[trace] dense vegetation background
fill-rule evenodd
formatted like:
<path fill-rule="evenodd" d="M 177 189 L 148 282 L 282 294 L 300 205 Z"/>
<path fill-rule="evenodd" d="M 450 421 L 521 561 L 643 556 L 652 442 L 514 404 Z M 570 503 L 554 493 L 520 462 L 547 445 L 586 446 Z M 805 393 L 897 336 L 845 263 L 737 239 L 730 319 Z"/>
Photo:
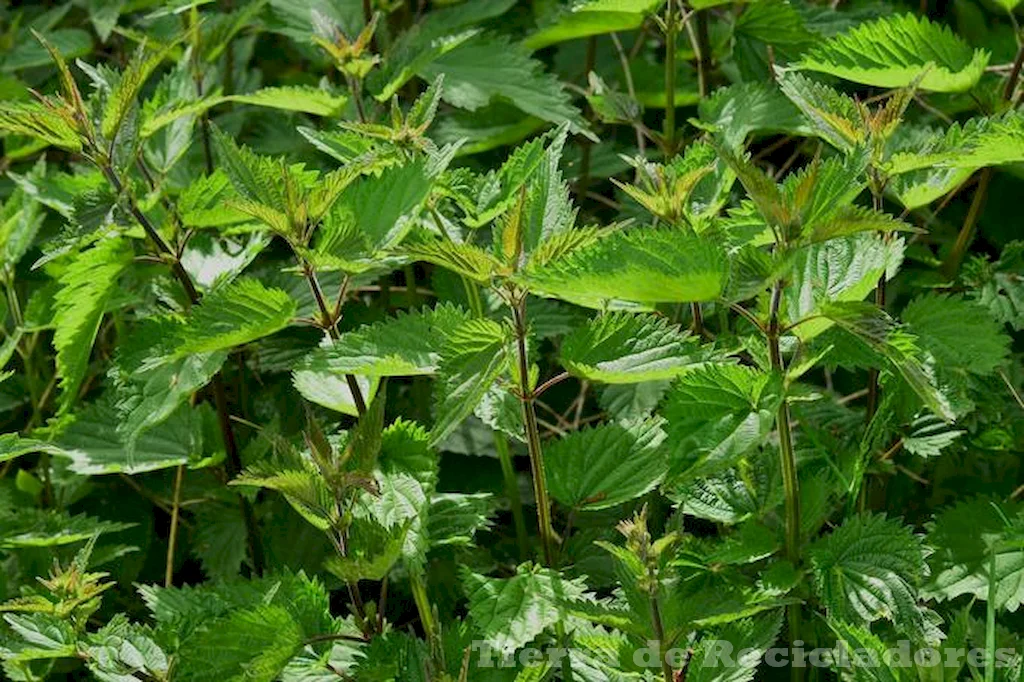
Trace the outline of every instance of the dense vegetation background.
<path fill-rule="evenodd" d="M 223 680 L 520 680 L 744 682 L 753 679 L 1018 680 L 1024 672 L 1023 400 L 1019 334 L 1024 325 L 1022 42 L 1016 0 L 788 2 L 784 0 L 225 0 L 26 2 L 0 9 L 0 613 L 0 657 L 4 679 Z M 872 665 L 770 666 L 760 655 L 772 647 L 836 647 L 876 652 L 905 646 L 911 658 Z M 936 665 L 915 654 L 938 646 L 975 652 Z M 754 652 L 730 665 L 710 665 L 721 643 Z"/>

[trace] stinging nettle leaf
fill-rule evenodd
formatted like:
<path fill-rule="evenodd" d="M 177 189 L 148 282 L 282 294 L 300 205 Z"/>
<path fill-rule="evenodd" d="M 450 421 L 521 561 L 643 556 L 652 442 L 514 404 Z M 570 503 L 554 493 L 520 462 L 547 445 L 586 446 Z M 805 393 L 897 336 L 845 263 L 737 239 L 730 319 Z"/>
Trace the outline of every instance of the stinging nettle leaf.
<path fill-rule="evenodd" d="M 558 501 L 574 509 L 595 510 L 611 507 L 641 496 L 656 487 L 665 475 L 665 453 L 661 447 L 665 438 L 660 419 L 653 418 L 625 423 L 610 423 L 574 432 L 545 445 L 543 456 L 550 493 Z"/>
<path fill-rule="evenodd" d="M 109 239 L 78 255 L 59 279 L 61 287 L 55 296 L 54 333 L 53 345 L 57 352 L 56 365 L 61 381 L 61 409 L 66 411 L 74 401 L 86 373 L 90 354 L 107 302 L 117 289 L 118 277 L 131 262 L 132 253 L 126 242 L 116 239 Z"/>
<path fill-rule="evenodd" d="M 342 334 L 339 339 L 312 352 L 299 366 L 304 370 L 342 374 L 355 374 L 374 377 L 428 375 L 437 371 L 450 334 L 470 319 L 469 313 L 449 304 L 443 304 L 431 309 L 401 313 L 397 317 Z"/>
<path fill-rule="evenodd" d="M 539 293 L 590 307 L 602 307 L 605 301 L 618 299 L 643 303 L 708 301 L 716 298 L 725 286 L 729 267 L 724 251 L 717 242 L 670 228 L 635 228 L 630 230 L 615 232 L 604 238 L 541 264 L 529 263 L 520 277 L 523 284 Z"/>
<path fill-rule="evenodd" d="M 877 19 L 860 25 L 847 32 L 831 38 L 811 48 L 798 63 L 798 68 L 826 73 L 863 84 L 890 88 L 907 87 L 919 79 L 918 88 L 939 92 L 959 92 L 967 90 L 977 83 L 988 64 L 988 51 L 973 49 L 949 29 L 922 17 L 905 14 Z"/>
<path fill-rule="evenodd" d="M 619 312 L 600 316 L 575 329 L 563 339 L 560 351 L 560 362 L 570 374 L 588 380 L 614 384 L 626 384 L 674 378 L 684 372 L 707 361 L 710 355 L 709 350 L 701 347 L 698 339 L 670 323 L 666 318 L 653 315 L 641 315 Z"/>
<path fill-rule="evenodd" d="M 289 325 L 296 311 L 296 302 L 284 291 L 266 287 L 257 280 L 250 278 L 241 278 L 222 288 L 212 292 L 191 310 L 180 332 L 180 338 L 174 352 L 179 355 L 225 350 L 254 341 L 274 333 Z"/>

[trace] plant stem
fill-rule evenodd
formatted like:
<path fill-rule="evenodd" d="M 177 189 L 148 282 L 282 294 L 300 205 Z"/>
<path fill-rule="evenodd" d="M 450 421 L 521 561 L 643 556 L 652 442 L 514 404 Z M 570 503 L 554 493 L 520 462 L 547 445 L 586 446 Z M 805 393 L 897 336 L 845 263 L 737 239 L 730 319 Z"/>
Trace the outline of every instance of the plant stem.
<path fill-rule="evenodd" d="M 526 298 L 525 293 L 513 302 L 512 308 L 517 346 L 522 409 L 536 503 L 539 529 L 545 566 L 552 566 L 554 557 L 553 550 L 553 529 L 551 524 L 550 503 L 546 483 L 546 477 L 533 393 L 529 386 L 529 362 L 527 353 Z"/>
<path fill-rule="evenodd" d="M 879 383 L 880 373 L 877 368 L 872 368 L 869 372 L 867 401 L 866 406 L 866 420 L 869 424 L 876 414 L 879 403 Z M 875 289 L 875 302 L 878 307 L 884 309 L 886 302 L 886 277 L 887 273 L 883 272 L 880 276 Z M 882 211 L 883 203 L 881 184 L 877 179 L 871 183 L 872 187 L 873 207 L 875 211 Z M 884 235 L 883 239 L 888 239 L 888 235 Z"/>
<path fill-rule="evenodd" d="M 986 607 L 986 657 L 984 675 L 984 682 L 994 682 L 996 638 L 996 607 L 995 602 L 997 595 L 996 564 L 996 552 L 997 546 L 994 540 L 990 552 L 988 576 L 988 583 Z"/>
<path fill-rule="evenodd" d="M 789 409 L 784 392 L 777 414 L 777 425 L 779 437 L 779 451 L 785 498 L 786 532 L 786 557 L 796 567 L 800 560 L 800 514 L 799 481 L 795 456 L 793 449 Z M 785 369 L 782 362 L 779 334 L 779 309 L 781 304 L 782 282 L 777 280 L 773 285 L 767 334 L 768 345 L 772 369 L 784 376 Z M 790 641 L 796 641 L 800 636 L 800 604 L 794 604 L 787 607 Z M 792 680 L 802 680 L 802 668 L 792 666 Z"/>
<path fill-rule="evenodd" d="M 676 69 L 676 36 L 677 28 L 676 23 L 675 0 L 668 0 L 665 21 L 665 71 L 664 76 L 666 104 L 664 123 L 664 132 L 666 155 L 671 156 L 675 151 L 675 91 Z"/>
<path fill-rule="evenodd" d="M 179 465 L 176 470 L 171 517 L 171 521 L 165 567 L 165 587 L 171 587 L 173 584 L 174 563 L 180 515 L 181 494 L 185 469 L 185 465 Z"/>
<path fill-rule="evenodd" d="M 975 189 L 968 212 L 954 245 L 941 266 L 940 271 L 944 277 L 951 279 L 955 277 L 976 233 L 977 224 L 984 205 L 988 190 L 993 174 L 992 168 L 985 168 L 980 172 L 978 183 Z"/>
<path fill-rule="evenodd" d="M 528 537 L 520 492 L 508 442 L 504 435 L 495 429 L 494 434 L 494 442 L 501 466 L 505 490 L 508 497 L 514 523 L 520 558 L 525 559 L 528 553 Z"/>
<path fill-rule="evenodd" d="M 192 280 L 176 253 L 163 238 L 148 217 L 141 211 L 133 194 L 125 191 L 125 185 L 109 160 L 98 165 L 117 195 L 124 196 L 131 214 L 142 227 L 148 238 L 153 242 L 162 258 L 169 263 L 171 271 L 184 290 L 190 305 L 199 304 L 201 297 Z M 222 375 L 219 370 L 210 381 L 220 429 L 226 452 L 225 467 L 231 477 L 237 476 L 242 470 L 241 458 L 231 422 Z M 254 512 L 247 499 L 239 494 L 240 507 L 246 527 L 248 544 L 255 574 L 262 575 L 265 564 Z"/>
<path fill-rule="evenodd" d="M 664 682 L 674 682 L 674 674 L 666 659 L 665 650 L 666 645 L 664 628 L 660 613 L 659 603 L 656 594 L 652 593 L 650 596 L 650 606 L 652 617 L 652 622 L 658 642 L 658 654 L 664 679 Z"/>
<path fill-rule="evenodd" d="M 307 261 L 300 259 L 301 266 L 322 317 L 321 323 L 332 339 L 337 340 L 340 336 L 337 326 L 337 317 L 331 313 L 327 305 L 322 289 L 315 271 Z M 351 374 L 346 374 L 345 378 L 359 416 L 364 415 L 367 409 L 364 397 L 355 376 Z"/>
<path fill-rule="evenodd" d="M 413 569 L 409 573 L 409 578 L 412 594 L 426 639 L 431 649 L 432 656 L 439 653 L 439 633 L 433 615 L 433 610 L 430 604 L 425 584 L 419 572 Z"/>
<path fill-rule="evenodd" d="M 711 64 L 711 51 L 706 11 L 696 11 L 695 17 L 697 64 L 699 94 L 702 98 L 707 96 L 709 92 L 709 75 Z"/>

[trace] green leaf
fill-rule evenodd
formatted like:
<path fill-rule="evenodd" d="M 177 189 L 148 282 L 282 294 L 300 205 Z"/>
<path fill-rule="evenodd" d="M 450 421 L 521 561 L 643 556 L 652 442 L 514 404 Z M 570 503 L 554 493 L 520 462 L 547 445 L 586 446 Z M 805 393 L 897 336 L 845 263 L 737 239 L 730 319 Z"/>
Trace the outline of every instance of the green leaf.
<path fill-rule="evenodd" d="M 34 102 L 1 102 L 0 107 L 0 131 L 27 136 L 40 140 L 44 143 L 74 152 L 81 151 L 82 145 L 78 133 L 69 120 L 41 104 Z"/>
<path fill-rule="evenodd" d="M 191 310 L 180 332 L 180 338 L 175 350 L 178 355 L 226 350 L 251 342 L 274 333 L 289 325 L 296 312 L 296 303 L 284 290 L 267 288 L 257 280 L 250 278 L 241 278 L 220 289 L 213 291 Z"/>
<path fill-rule="evenodd" d="M 413 226 L 416 215 L 431 189 L 431 177 L 423 158 L 386 169 L 379 175 L 369 175 L 358 178 L 344 191 L 334 209 L 348 213 L 352 218 L 373 249 L 380 250 L 391 248 L 401 241 Z"/>
<path fill-rule="evenodd" d="M 933 377 L 921 358 L 915 337 L 900 326 L 882 310 L 871 304 L 854 302 L 830 303 L 823 307 L 822 314 L 885 358 L 928 408 L 941 418 L 951 421 L 955 416 L 945 396 L 938 390 Z"/>
<path fill-rule="evenodd" d="M 718 364 L 695 369 L 680 376 L 668 394 L 661 412 L 666 420 L 665 430 L 668 435 L 670 480 L 677 481 L 717 472 L 734 464 L 737 459 L 764 442 L 774 426 L 776 412 L 782 398 L 781 383 L 778 376 L 745 366 Z"/>
<path fill-rule="evenodd" d="M 926 553 L 921 538 L 897 519 L 890 519 L 883 515 L 866 514 L 850 518 L 830 534 L 814 543 L 808 551 L 816 588 L 830 618 L 853 623 L 870 623 L 883 618 L 891 621 L 904 632 L 916 633 L 924 630 L 924 616 L 917 602 L 916 587 L 929 572 L 925 562 Z"/>
<path fill-rule="evenodd" d="M 13 513 L 7 512 L 0 515 L 0 548 L 9 549 L 36 547 L 55 547 L 87 541 L 97 534 L 118 532 L 133 527 L 132 523 L 121 523 L 99 520 L 84 514 L 71 515 L 65 512 L 22 507 Z"/>
<path fill-rule="evenodd" d="M 469 601 L 469 613 L 476 631 L 498 653 L 510 653 L 521 647 L 546 629 L 567 617 L 563 603 L 584 600 L 586 587 L 581 580 L 565 580 L 555 571 L 523 564 L 517 568 L 516 575 L 508 579 L 487 578 L 463 567 L 461 574 L 463 588 Z"/>
<path fill-rule="evenodd" d="M 590 36 L 636 29 L 644 22 L 645 18 L 659 7 L 663 0 L 589 0 L 563 9 L 551 11 L 554 15 L 537 30 L 526 38 L 523 43 L 528 49 L 535 50 L 557 43 Z"/>
<path fill-rule="evenodd" d="M 782 623 L 781 610 L 730 623 L 709 636 L 702 638 L 695 648 L 687 665 L 687 678 L 692 682 L 748 682 L 754 678 L 758 667 L 767 652 L 777 640 Z M 732 646 L 726 658 L 720 655 L 726 644 Z"/>
<path fill-rule="evenodd" d="M 481 284 L 487 284 L 504 266 L 486 250 L 473 244 L 455 242 L 443 239 L 410 242 L 403 245 L 398 252 L 414 260 L 429 262 L 447 269 Z"/>
<path fill-rule="evenodd" d="M 948 28 L 910 14 L 882 18 L 862 24 L 847 32 L 831 38 L 811 48 L 798 63 L 798 68 L 821 72 L 863 84 L 889 88 L 908 87 L 920 78 L 917 88 L 938 92 L 959 92 L 967 90 L 977 83 L 988 64 L 989 54 L 983 50 L 974 50 Z"/>
<path fill-rule="evenodd" d="M 125 682 L 136 679 L 135 675 L 159 679 L 165 677 L 169 670 L 168 656 L 154 640 L 154 634 L 148 627 L 130 622 L 124 614 L 116 614 L 112 619 L 97 631 L 89 633 L 82 645 L 91 672 L 102 682 Z"/>
<path fill-rule="evenodd" d="M 780 86 L 783 92 L 800 110 L 810 123 L 815 133 L 838 149 L 848 152 L 861 145 L 866 139 L 866 123 L 856 101 L 826 85 L 791 71 L 779 69 L 778 74 Z"/>
<path fill-rule="evenodd" d="M 544 449 L 544 461 L 550 493 L 558 501 L 574 509 L 595 510 L 614 506 L 641 496 L 656 487 L 665 474 L 665 453 L 662 447 L 665 438 L 660 419 L 646 419 L 623 424 L 611 423 L 573 432 L 546 445 Z"/>
<path fill-rule="evenodd" d="M 340 374 L 355 374 L 374 377 L 428 375 L 436 372 L 450 335 L 470 318 L 468 313 L 449 304 L 442 304 L 432 309 L 428 308 L 408 313 L 400 313 L 397 317 L 342 334 L 340 338 L 329 345 L 321 346 L 305 358 L 298 368 L 302 370 Z"/>
<path fill-rule="evenodd" d="M 438 385 L 435 391 L 436 400 L 435 423 L 431 432 L 431 443 L 436 445 L 442 441 L 470 414 L 508 364 L 508 341 L 505 330 L 497 323 L 484 319 L 473 319 L 464 324 L 451 334 L 439 367 Z"/>
<path fill-rule="evenodd" d="M 721 293 L 727 278 L 728 266 L 724 252 L 718 243 L 672 228 L 636 228 L 626 231 L 615 232 L 602 239 L 540 264 L 531 261 L 521 276 L 522 283 L 533 291 L 590 307 L 602 307 L 604 301 L 618 299 L 643 303 L 708 301 L 714 299 Z"/>
<path fill-rule="evenodd" d="M 489 528 L 492 524 L 491 518 L 495 512 L 495 501 L 493 495 L 486 493 L 465 494 L 461 493 L 438 493 L 431 496 L 429 510 L 427 514 L 427 525 L 426 532 L 431 547 L 450 545 L 461 546 L 472 546 L 477 531 Z"/>
<path fill-rule="evenodd" d="M 802 321 L 791 330 L 800 340 L 810 340 L 830 327 L 833 323 L 826 317 L 819 317 L 822 307 L 837 302 L 863 301 L 875 288 L 881 276 L 889 279 L 894 276 L 903 259 L 904 244 L 901 239 L 884 240 L 872 235 L 856 235 L 813 244 L 797 250 L 792 258 L 790 283 L 784 289 L 786 307 L 785 314 L 791 324 Z"/>
<path fill-rule="evenodd" d="M 1003 331 L 1003 326 L 993 319 L 987 310 L 979 305 L 958 296 L 931 293 L 916 298 L 907 305 L 901 316 L 904 322 L 917 338 L 919 347 L 931 353 L 941 371 L 957 371 L 983 376 L 994 374 L 999 367 L 1005 364 L 1009 356 L 1011 340 Z"/>
<path fill-rule="evenodd" d="M 348 100 L 347 96 L 334 94 L 324 89 L 310 86 L 281 86 L 262 88 L 251 93 L 232 95 L 220 98 L 220 101 L 229 101 L 289 111 L 301 112 L 326 117 L 336 117 L 344 108 Z"/>
<path fill-rule="evenodd" d="M 989 596 L 989 582 L 995 578 L 995 608 L 1015 612 L 1024 601 L 1024 545 L 1021 541 L 1024 528 L 1024 516 L 1018 504 L 982 497 L 959 502 L 936 515 L 927 537 L 928 545 L 935 550 L 929 561 L 933 569 L 933 578 L 923 591 L 925 597 L 947 601 L 966 594 L 987 602 Z M 990 576 L 990 562 L 993 551 L 996 559 L 995 576 Z"/>
<path fill-rule="evenodd" d="M 577 108 L 572 104 L 570 95 L 553 75 L 545 73 L 542 63 L 532 58 L 524 48 L 512 44 L 502 36 L 475 36 L 421 68 L 419 75 L 429 81 L 444 74 L 445 86 L 442 98 L 454 106 L 474 111 L 498 99 L 509 102 L 526 113 L 554 123 L 568 122 L 573 132 L 582 133 L 587 130 L 587 125 Z"/>
<path fill-rule="evenodd" d="M 588 380 L 614 384 L 643 382 L 673 378 L 693 367 L 707 361 L 710 353 L 700 347 L 699 340 L 669 322 L 666 318 L 653 315 L 636 315 L 622 312 L 602 315 L 571 331 L 562 341 L 560 352 L 560 362 L 572 375 Z"/>
<path fill-rule="evenodd" d="M 298 369 L 293 373 L 292 380 L 294 387 L 306 400 L 343 414 L 358 416 L 358 410 L 346 377 L 332 372 L 324 372 Z M 356 376 L 357 383 L 364 398 L 368 399 L 377 393 L 379 382 L 377 378 Z"/>
<path fill-rule="evenodd" d="M 78 391 L 87 372 L 89 359 L 94 341 L 108 301 L 117 290 L 118 278 L 131 261 L 132 251 L 124 241 L 109 239 L 78 255 L 59 278 L 60 288 L 55 296 L 54 324 L 55 328 L 53 343 L 57 352 L 56 365 L 61 387 L 61 410 L 66 411 L 77 398 Z"/>
<path fill-rule="evenodd" d="M 753 133 L 767 134 L 772 133 L 799 135 L 811 135 L 814 131 L 797 108 L 777 87 L 761 82 L 747 82 L 717 89 L 712 95 L 699 101 L 698 110 L 702 126 L 712 128 L 721 135 L 731 149 L 743 148 L 746 138 Z"/>

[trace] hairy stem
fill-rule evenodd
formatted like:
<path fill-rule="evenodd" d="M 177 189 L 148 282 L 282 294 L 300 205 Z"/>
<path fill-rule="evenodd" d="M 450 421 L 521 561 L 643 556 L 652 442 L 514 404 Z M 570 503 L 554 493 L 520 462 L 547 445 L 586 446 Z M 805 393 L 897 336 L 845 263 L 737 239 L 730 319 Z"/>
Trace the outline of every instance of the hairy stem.
<path fill-rule="evenodd" d="M 513 302 L 512 308 L 517 346 L 522 409 L 536 503 L 539 529 L 545 566 L 553 566 L 553 557 L 554 533 L 551 523 L 550 501 L 548 496 L 543 458 L 533 392 L 529 387 L 529 361 L 527 351 L 526 299 L 525 294 Z"/>
<path fill-rule="evenodd" d="M 169 263 L 172 273 L 182 286 L 190 305 L 198 304 L 202 298 L 177 254 L 163 238 L 153 224 L 141 210 L 133 194 L 125 191 L 125 185 L 110 162 L 98 163 L 100 169 L 118 196 L 124 196 L 131 214 L 140 225 L 163 259 Z M 242 470 L 241 458 L 230 417 L 222 374 L 218 371 L 210 381 L 220 429 L 226 452 L 225 468 L 231 477 L 237 476 Z M 239 495 L 240 507 L 246 527 L 247 539 L 254 572 L 261 576 L 264 569 L 264 559 L 254 512 L 245 496 Z"/>
<path fill-rule="evenodd" d="M 675 151 L 675 136 L 676 132 L 675 115 L 676 48 L 677 19 L 675 9 L 675 0 L 668 0 L 665 21 L 665 68 L 664 77 L 666 101 L 664 124 L 664 134 L 666 154 L 671 156 Z"/>
<path fill-rule="evenodd" d="M 181 493 L 183 484 L 185 465 L 179 465 L 176 470 L 171 515 L 171 520 L 165 566 L 165 578 L 164 583 L 165 587 L 171 587 L 173 583 L 174 564 L 180 515 Z"/>
<path fill-rule="evenodd" d="M 941 274 L 945 277 L 951 279 L 956 276 L 963 260 L 975 236 L 979 219 L 987 197 L 987 193 L 993 174 L 992 168 L 985 168 L 980 172 L 978 183 L 975 189 L 969 209 L 953 247 L 940 267 Z"/>
<path fill-rule="evenodd" d="M 674 682 L 674 675 L 672 670 L 667 661 L 665 650 L 666 645 L 664 628 L 660 612 L 659 602 L 656 593 L 650 594 L 650 606 L 652 617 L 652 622 L 658 642 L 658 654 L 664 680 L 664 682 Z"/>
<path fill-rule="evenodd" d="M 777 414 L 777 425 L 779 437 L 779 451 L 785 498 L 786 538 L 786 557 L 796 567 L 800 562 L 800 518 L 799 481 L 791 431 L 790 415 L 787 401 L 784 395 Z M 772 369 L 784 375 L 784 369 L 780 348 L 780 338 L 779 311 L 782 293 L 782 282 L 777 280 L 773 286 L 767 332 L 767 338 Z M 800 604 L 793 604 L 788 607 L 788 615 L 790 642 L 800 639 Z M 793 681 L 802 679 L 802 668 L 792 666 Z"/>
<path fill-rule="evenodd" d="M 879 383 L 880 373 L 877 368 L 873 368 L 869 371 L 867 400 L 866 407 L 866 419 L 869 424 L 876 414 L 879 403 Z M 886 275 L 884 271 L 879 278 L 875 290 L 875 302 L 878 307 L 884 309 L 886 302 Z M 883 205 L 881 182 L 872 182 L 873 207 L 875 211 L 882 211 Z M 882 238 L 888 239 L 888 234 Z"/>
<path fill-rule="evenodd" d="M 528 554 L 528 538 L 520 491 L 507 438 L 501 432 L 494 430 L 494 442 L 501 466 L 504 485 L 509 502 L 513 518 L 520 558 L 525 559 Z"/>
<path fill-rule="evenodd" d="M 430 647 L 432 655 L 436 656 L 439 652 L 439 632 L 433 616 L 433 609 L 429 601 L 427 590 L 423 578 L 418 570 L 409 570 L 409 576 L 410 586 L 425 637 Z"/>
<path fill-rule="evenodd" d="M 332 314 L 328 306 L 316 273 L 312 266 L 306 260 L 300 260 L 304 273 L 321 315 L 321 323 L 332 339 L 337 340 L 340 336 L 337 326 L 338 317 Z M 346 374 L 345 378 L 359 416 L 364 415 L 367 409 L 364 397 L 355 376 L 351 374 Z"/>

